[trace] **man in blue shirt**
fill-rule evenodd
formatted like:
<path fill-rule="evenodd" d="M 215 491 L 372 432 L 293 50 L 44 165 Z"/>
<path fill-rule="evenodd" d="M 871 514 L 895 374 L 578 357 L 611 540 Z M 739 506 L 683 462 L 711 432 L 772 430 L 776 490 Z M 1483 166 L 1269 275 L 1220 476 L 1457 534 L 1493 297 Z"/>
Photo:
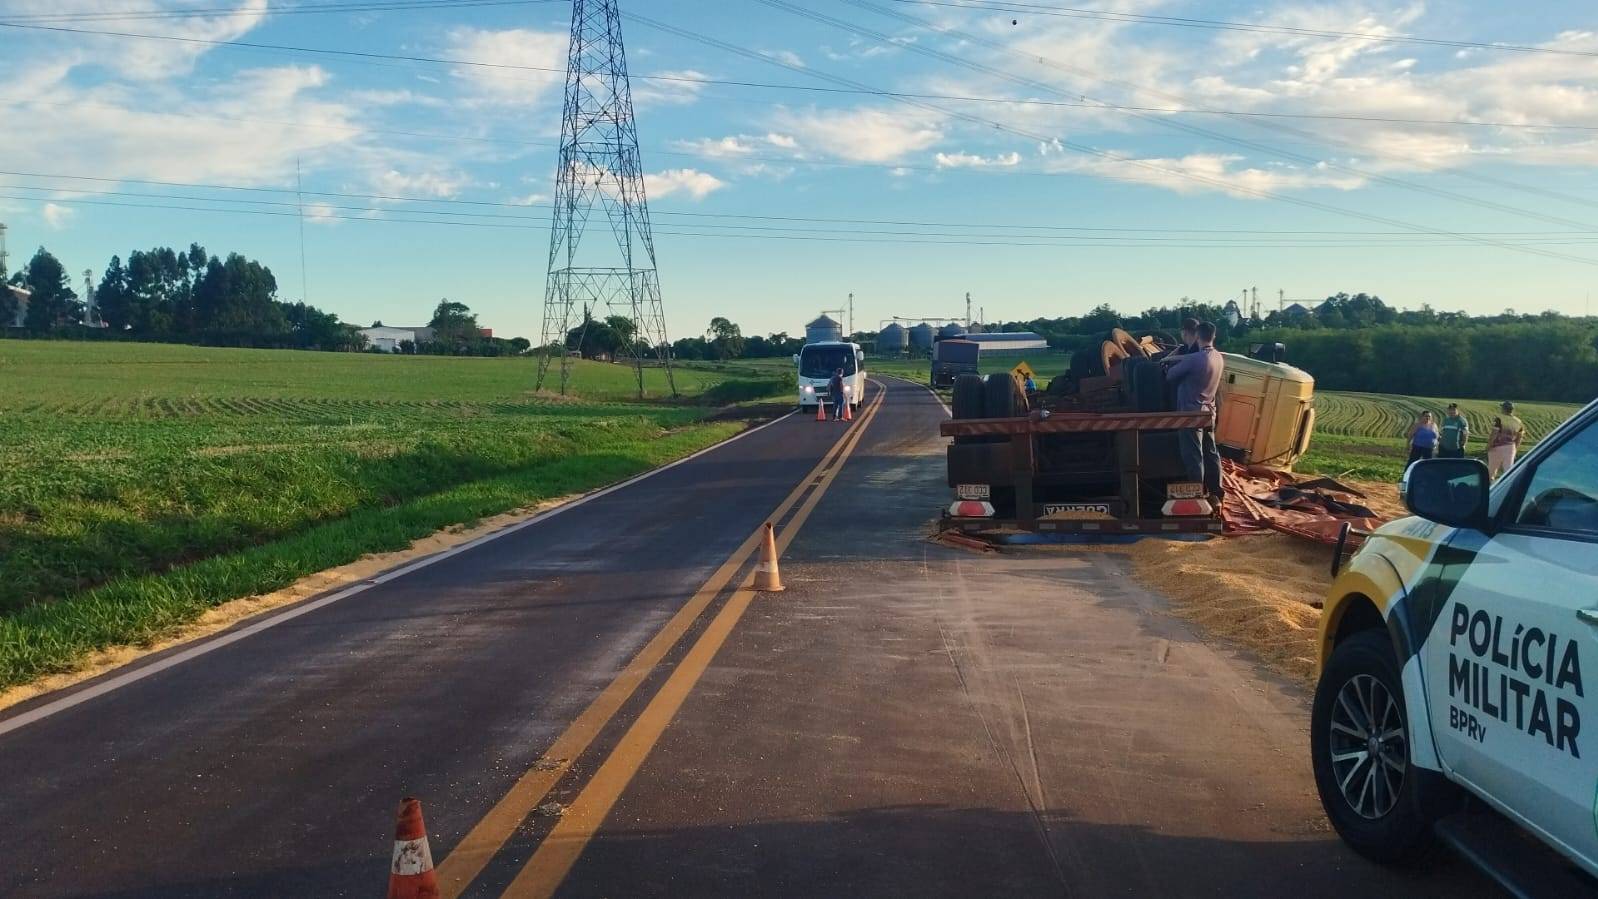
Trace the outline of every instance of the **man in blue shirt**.
<path fill-rule="evenodd" d="M 1197 429 L 1184 429 L 1177 434 L 1183 464 L 1189 480 L 1203 484 L 1206 492 L 1217 504 L 1222 494 L 1220 460 L 1214 432 L 1214 418 L 1216 398 L 1224 369 L 1224 360 L 1214 346 L 1216 331 L 1214 323 L 1202 322 L 1196 328 L 1194 346 L 1185 354 L 1168 356 L 1161 361 L 1167 366 L 1166 378 L 1176 385 L 1176 412 L 1206 412 L 1211 416 L 1209 426 Z"/>

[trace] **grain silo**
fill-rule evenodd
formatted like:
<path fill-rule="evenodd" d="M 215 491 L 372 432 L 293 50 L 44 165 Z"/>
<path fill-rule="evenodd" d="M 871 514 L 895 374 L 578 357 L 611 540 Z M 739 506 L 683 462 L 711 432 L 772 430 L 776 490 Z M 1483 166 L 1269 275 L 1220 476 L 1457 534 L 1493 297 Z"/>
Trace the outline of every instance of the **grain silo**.
<path fill-rule="evenodd" d="M 876 343 L 878 353 L 885 355 L 898 355 L 903 354 L 907 351 L 909 342 L 909 334 L 904 327 L 896 323 L 890 323 L 879 331 Z"/>
<path fill-rule="evenodd" d="M 952 323 L 942 326 L 938 331 L 938 340 L 958 338 L 964 337 L 967 333 L 966 328 L 956 323 Z"/>
<path fill-rule="evenodd" d="M 806 343 L 837 342 L 842 340 L 841 324 L 824 314 L 806 326 Z"/>
<path fill-rule="evenodd" d="M 912 348 L 922 351 L 929 351 L 934 343 L 935 333 L 931 325 L 923 323 L 910 328 L 908 334 Z"/>

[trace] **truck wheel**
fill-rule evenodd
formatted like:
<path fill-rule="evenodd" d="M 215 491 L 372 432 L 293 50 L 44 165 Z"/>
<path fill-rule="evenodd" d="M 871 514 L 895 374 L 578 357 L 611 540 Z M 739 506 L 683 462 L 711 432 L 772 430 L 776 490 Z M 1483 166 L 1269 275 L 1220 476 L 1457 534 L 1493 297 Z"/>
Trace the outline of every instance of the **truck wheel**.
<path fill-rule="evenodd" d="M 1012 375 L 1006 372 L 987 375 L 984 392 L 985 418 L 1006 418 L 1017 417 L 1025 414 L 1025 398 Z"/>
<path fill-rule="evenodd" d="M 984 383 L 980 375 L 970 374 L 961 374 L 954 380 L 951 411 L 953 419 L 978 419 L 984 417 Z"/>
<path fill-rule="evenodd" d="M 1421 853 L 1431 844 L 1437 805 L 1431 799 L 1447 786 L 1438 777 L 1411 764 L 1409 727 L 1399 668 L 1386 630 L 1370 630 L 1356 634 L 1337 647 L 1317 684 L 1311 719 L 1311 751 L 1314 774 L 1321 802 L 1335 831 L 1357 852 L 1379 863 L 1394 863 Z"/>
<path fill-rule="evenodd" d="M 1165 381 L 1163 369 L 1159 363 L 1149 359 L 1133 357 L 1123 361 L 1123 382 L 1127 386 L 1134 409 L 1140 412 L 1168 411 L 1165 401 Z"/>

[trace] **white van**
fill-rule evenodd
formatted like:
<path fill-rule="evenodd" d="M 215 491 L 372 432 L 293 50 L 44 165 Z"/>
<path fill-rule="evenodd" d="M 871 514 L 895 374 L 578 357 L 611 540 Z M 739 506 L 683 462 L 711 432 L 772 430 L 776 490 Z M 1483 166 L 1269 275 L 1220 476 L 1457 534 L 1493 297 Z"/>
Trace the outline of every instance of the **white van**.
<path fill-rule="evenodd" d="M 844 390 L 850 404 L 854 409 L 858 409 L 864 397 L 866 374 L 863 352 L 859 344 L 830 341 L 807 344 L 794 358 L 797 366 L 798 400 L 801 409 L 814 415 L 818 403 L 830 405 L 828 386 L 834 372 L 839 368 L 843 369 Z"/>

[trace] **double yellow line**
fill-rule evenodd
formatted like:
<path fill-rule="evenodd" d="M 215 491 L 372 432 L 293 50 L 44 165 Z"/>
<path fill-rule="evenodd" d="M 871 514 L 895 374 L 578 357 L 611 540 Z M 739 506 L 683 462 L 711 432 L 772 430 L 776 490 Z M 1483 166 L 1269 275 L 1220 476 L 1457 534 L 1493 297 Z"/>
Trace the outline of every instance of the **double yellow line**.
<path fill-rule="evenodd" d="M 581 713 L 437 867 L 442 899 L 458 898 L 607 725 L 759 547 L 765 523 L 755 529 L 586 709 Z M 706 628 L 506 891 L 506 897 L 547 897 L 560 884 L 752 601 L 752 570 Z M 767 521 L 778 522 L 803 500 L 776 538 L 779 553 L 786 549 L 859 442 L 884 400 L 886 389 L 879 383 L 876 397 L 847 434 L 776 507 Z"/>

